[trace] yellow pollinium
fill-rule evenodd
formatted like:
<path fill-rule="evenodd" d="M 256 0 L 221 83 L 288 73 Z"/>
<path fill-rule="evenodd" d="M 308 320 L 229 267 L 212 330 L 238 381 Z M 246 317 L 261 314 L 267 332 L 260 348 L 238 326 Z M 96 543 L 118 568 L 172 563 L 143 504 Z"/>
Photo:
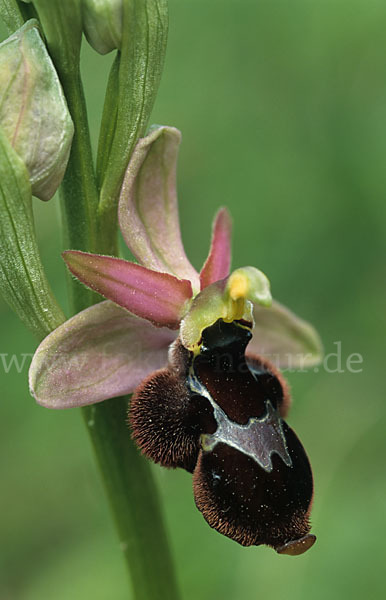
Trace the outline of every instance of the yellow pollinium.
<path fill-rule="evenodd" d="M 241 298 L 247 299 L 250 287 L 248 277 L 242 272 L 236 271 L 229 277 L 228 287 L 230 298 L 235 301 Z"/>

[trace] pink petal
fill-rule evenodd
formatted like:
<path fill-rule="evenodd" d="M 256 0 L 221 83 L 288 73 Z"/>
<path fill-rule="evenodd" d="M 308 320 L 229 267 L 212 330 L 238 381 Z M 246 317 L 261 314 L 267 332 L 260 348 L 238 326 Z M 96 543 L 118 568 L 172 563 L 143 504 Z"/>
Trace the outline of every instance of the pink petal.
<path fill-rule="evenodd" d="M 181 135 L 177 129 L 170 127 L 160 127 L 138 142 L 128 166 L 122 187 L 119 208 L 119 219 L 121 231 L 127 245 L 139 262 L 145 267 L 174 275 L 180 278 L 191 280 L 194 291 L 199 292 L 199 276 L 187 258 L 182 244 L 179 223 L 176 187 L 176 167 L 178 151 Z"/>
<path fill-rule="evenodd" d="M 155 327 L 148 322 L 133 315 L 109 301 L 104 301 L 81 312 L 66 322 L 45 338 L 38 348 L 31 363 L 29 378 L 31 392 L 39 404 L 49 408 L 67 408 L 95 403 L 113 397 L 132 392 L 142 380 L 152 372 L 166 365 L 168 346 L 176 336 L 168 329 Z"/>
<path fill-rule="evenodd" d="M 247 352 L 262 355 L 267 358 L 277 366 L 283 368 L 306 368 L 317 364 L 321 361 L 323 354 L 323 347 L 319 336 L 313 326 L 296 315 L 279 303 L 274 301 L 271 307 L 267 307 L 255 305 L 253 313 L 255 324 L 253 331 L 253 337 L 247 348 Z"/>
<path fill-rule="evenodd" d="M 148 320 L 156 325 L 177 329 L 187 306 L 187 301 L 192 297 L 192 290 L 190 281 L 178 279 L 172 275 L 156 272 L 125 260 L 77 251 L 67 251 L 62 254 L 65 261 L 71 272 L 82 282 L 89 287 L 138 316 Z"/>
<path fill-rule="evenodd" d="M 232 224 L 230 214 L 226 208 L 223 208 L 218 211 L 214 221 L 211 245 L 209 254 L 201 271 L 200 276 L 201 290 L 216 281 L 223 279 L 229 275 L 231 260 L 231 236 Z"/>

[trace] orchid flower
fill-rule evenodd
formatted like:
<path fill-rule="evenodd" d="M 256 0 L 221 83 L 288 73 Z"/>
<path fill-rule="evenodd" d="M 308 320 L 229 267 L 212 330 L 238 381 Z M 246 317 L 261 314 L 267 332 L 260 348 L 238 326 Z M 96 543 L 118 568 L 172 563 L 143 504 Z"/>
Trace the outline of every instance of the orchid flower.
<path fill-rule="evenodd" d="M 315 536 L 309 534 L 309 516 L 313 490 L 312 474 L 306 454 L 299 440 L 283 419 L 287 414 L 290 402 L 288 388 L 277 366 L 309 366 L 317 363 L 321 355 L 320 339 L 312 327 L 272 299 L 268 278 L 255 267 L 245 267 L 230 273 L 231 251 L 231 221 L 227 209 L 221 208 L 215 217 L 209 255 L 199 274 L 186 257 L 180 235 L 176 189 L 176 165 L 181 133 L 172 127 L 158 127 L 138 142 L 126 172 L 119 204 L 119 223 L 124 240 L 139 264 L 118 258 L 75 251 L 64 251 L 64 260 L 74 276 L 107 299 L 74 316 L 49 335 L 38 348 L 30 368 L 30 389 L 38 403 L 49 408 L 66 408 L 86 405 L 134 392 L 129 411 L 129 418 L 134 439 L 144 454 L 164 466 L 184 468 L 193 473 L 194 494 L 197 506 L 210 526 L 243 545 L 269 544 L 280 553 L 301 554 L 315 542 Z"/>

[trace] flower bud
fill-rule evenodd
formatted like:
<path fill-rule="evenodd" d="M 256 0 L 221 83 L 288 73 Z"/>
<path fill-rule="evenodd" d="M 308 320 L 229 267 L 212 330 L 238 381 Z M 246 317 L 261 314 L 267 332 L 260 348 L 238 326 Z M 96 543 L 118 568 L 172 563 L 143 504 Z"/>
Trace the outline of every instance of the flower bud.
<path fill-rule="evenodd" d="M 83 26 L 86 37 L 89 43 L 95 50 L 101 54 L 106 54 L 115 49 L 120 49 L 122 40 L 123 0 L 82 0 L 82 8 Z"/>
<path fill-rule="evenodd" d="M 42 40 L 35 20 L 30 20 L 22 27 L 0 45 L 0 125 L 10 144 L 22 160 L 28 171 L 33 194 L 43 200 L 49 200 L 54 194 L 61 182 L 67 165 L 74 128 L 57 74 Z"/>

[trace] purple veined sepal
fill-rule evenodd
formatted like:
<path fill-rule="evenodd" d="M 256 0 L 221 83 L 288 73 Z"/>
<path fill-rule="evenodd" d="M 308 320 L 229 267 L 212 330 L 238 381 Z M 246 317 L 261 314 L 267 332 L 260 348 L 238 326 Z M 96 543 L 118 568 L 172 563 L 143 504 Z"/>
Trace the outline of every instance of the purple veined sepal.
<path fill-rule="evenodd" d="M 169 467 L 182 467 L 193 473 L 193 485 L 196 504 L 211 527 L 243 545 L 270 545 L 280 553 L 299 554 L 309 548 L 316 539 L 310 533 L 309 516 L 313 492 L 312 472 L 305 452 L 296 435 L 283 420 L 289 406 L 289 393 L 283 378 L 269 362 L 258 357 L 245 357 L 245 348 L 251 336 L 250 330 L 242 323 L 225 323 L 221 319 L 204 331 L 200 351 L 195 353 L 184 348 L 179 339 L 173 344 L 169 359 L 169 365 L 151 376 L 137 388 L 132 399 L 129 414 L 133 437 L 142 451 L 154 461 Z"/>
<path fill-rule="evenodd" d="M 231 219 L 227 208 L 220 209 L 214 219 L 210 252 L 199 275 L 187 258 L 182 242 L 179 221 L 176 185 L 176 169 L 178 153 L 181 137 L 179 130 L 173 127 L 162 126 L 151 129 L 149 133 L 138 141 L 127 169 L 121 191 L 119 206 L 119 221 L 121 231 L 127 245 L 138 261 L 145 267 L 191 281 L 194 294 L 211 284 L 229 275 L 231 259 Z"/>
<path fill-rule="evenodd" d="M 179 221 L 176 185 L 176 171 L 178 152 L 181 136 L 179 130 L 173 127 L 162 126 L 152 129 L 148 135 L 138 141 L 126 171 L 121 191 L 118 214 L 121 231 L 127 245 L 138 261 L 145 267 L 181 278 L 190 280 L 195 294 L 199 291 L 199 275 L 186 256 L 182 242 Z"/>
<path fill-rule="evenodd" d="M 73 317 L 58 327 L 42 341 L 34 355 L 29 372 L 30 391 L 39 405 L 54 409 L 64 409 L 88 405 L 132 392 L 144 378 L 167 363 L 168 350 L 170 343 L 176 338 L 176 333 L 166 328 L 156 327 L 146 320 L 139 318 L 112 302 L 105 301 L 88 308 Z"/>

